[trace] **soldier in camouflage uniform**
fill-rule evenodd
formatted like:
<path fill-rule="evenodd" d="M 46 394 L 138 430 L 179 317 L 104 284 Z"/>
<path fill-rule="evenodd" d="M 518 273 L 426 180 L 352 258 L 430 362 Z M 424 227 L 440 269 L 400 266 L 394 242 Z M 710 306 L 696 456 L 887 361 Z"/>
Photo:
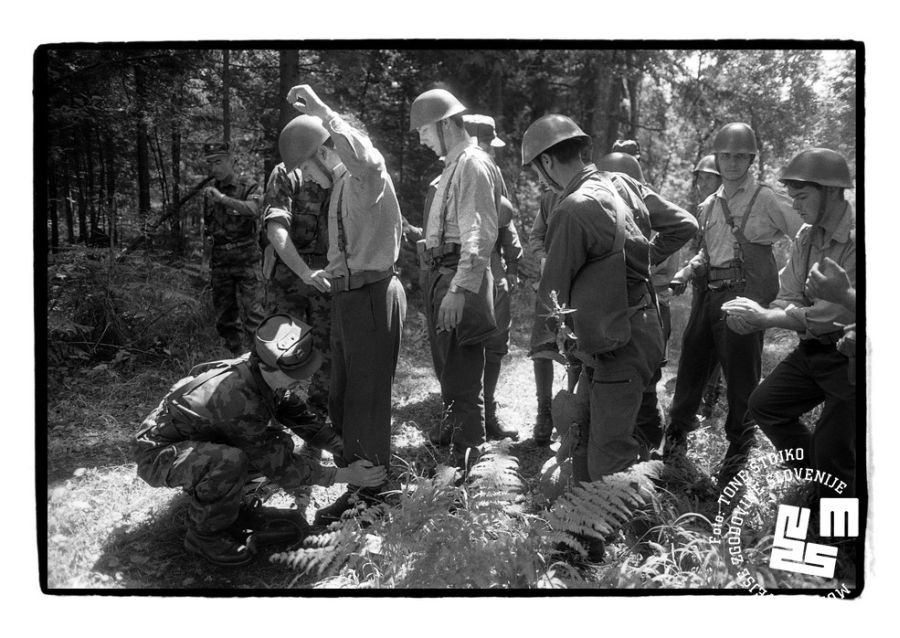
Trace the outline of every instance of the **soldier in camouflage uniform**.
<path fill-rule="evenodd" d="M 207 144 L 204 148 L 205 158 L 215 179 L 214 186 L 206 187 L 203 214 L 206 235 L 212 239 L 211 271 L 212 302 L 217 318 L 216 327 L 232 354 L 237 356 L 245 351 L 241 335 L 242 327 L 248 344 L 252 343 L 254 331 L 265 315 L 262 280 L 260 271 L 261 253 L 259 242 L 258 187 L 255 182 L 236 175 L 230 144 Z"/>
<path fill-rule="evenodd" d="M 292 437 L 279 424 L 291 425 L 304 418 L 305 406 L 297 385 L 311 376 L 321 363 L 321 356 L 312 346 L 311 328 L 285 315 L 272 315 L 264 320 L 257 331 L 255 351 L 233 360 L 195 367 L 188 376 L 177 383 L 152 413 L 146 417 L 137 436 L 137 475 L 153 487 L 183 487 L 191 496 L 188 530 L 184 542 L 186 549 L 219 566 L 241 566 L 252 560 L 247 546 L 228 532 L 239 516 L 242 490 L 252 471 L 262 473 L 290 492 L 311 484 L 326 486 L 343 481 L 362 486 L 382 485 L 387 475 L 384 467 L 360 460 L 341 468 L 328 468 L 294 452 Z M 328 442 L 316 442 L 326 448 Z"/>
<path fill-rule="evenodd" d="M 287 172 L 284 163 L 279 163 L 273 170 L 269 178 L 264 199 L 264 218 L 269 245 L 265 249 L 263 272 L 267 282 L 267 299 L 275 312 L 286 313 L 311 325 L 314 348 L 323 355 L 323 365 L 312 377 L 309 392 L 310 404 L 321 415 L 327 414 L 330 370 L 331 294 L 312 274 L 324 269 L 328 262 L 328 207 L 330 192 L 311 181 L 304 182 L 299 168 Z"/>

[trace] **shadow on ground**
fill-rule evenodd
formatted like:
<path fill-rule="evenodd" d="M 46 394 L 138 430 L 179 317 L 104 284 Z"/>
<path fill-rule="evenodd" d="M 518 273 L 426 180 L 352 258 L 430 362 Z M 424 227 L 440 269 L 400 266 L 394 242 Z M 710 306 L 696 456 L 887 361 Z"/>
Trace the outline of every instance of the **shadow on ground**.
<path fill-rule="evenodd" d="M 148 522 L 134 527 L 120 526 L 111 530 L 102 547 L 100 556 L 91 569 L 105 581 L 114 582 L 116 588 L 175 591 L 252 589 L 259 590 L 282 589 L 287 588 L 296 575 L 286 568 L 267 562 L 272 551 L 261 552 L 250 565 L 238 568 L 215 567 L 184 549 L 183 540 L 187 525 L 187 510 L 189 498 L 185 493 L 172 498 L 168 507 L 156 512 Z M 305 583 L 299 579 L 293 586 L 302 587 Z M 315 579 L 306 579 L 310 584 Z M 281 551 L 288 548 L 274 548 Z"/>

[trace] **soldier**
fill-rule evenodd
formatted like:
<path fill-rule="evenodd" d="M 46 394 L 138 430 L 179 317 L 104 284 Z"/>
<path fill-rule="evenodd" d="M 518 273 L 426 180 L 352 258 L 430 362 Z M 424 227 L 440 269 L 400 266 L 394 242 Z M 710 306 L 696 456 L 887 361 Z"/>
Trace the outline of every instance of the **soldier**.
<path fill-rule="evenodd" d="M 667 433 L 666 452 L 667 457 L 682 456 L 686 451 L 687 433 L 696 427 L 696 415 L 714 357 L 720 361 L 725 378 L 729 411 L 725 421 L 725 431 L 729 444 L 718 478 L 720 485 L 726 484 L 744 463 L 755 440 L 754 427 L 745 420 L 748 398 L 760 380 L 763 332 L 740 334 L 728 328 L 721 305 L 739 296 L 746 296 L 765 306 L 774 299 L 778 290 L 778 275 L 771 244 L 782 237 L 793 237 L 801 222 L 784 198 L 765 185 L 757 184 L 750 170 L 757 152 L 756 135 L 746 123 L 729 123 L 719 130 L 714 141 L 717 168 L 722 178 L 722 186 L 706 200 L 701 216 L 703 221 L 700 252 L 692 261 L 690 276 L 698 281 L 693 292 L 696 297 L 684 335 Z"/>
<path fill-rule="evenodd" d="M 701 226 L 703 222 L 700 218 L 706 199 L 718 190 L 721 185 L 721 176 L 716 167 L 714 153 L 701 158 L 692 171 L 694 177 L 693 185 L 697 192 L 700 203 L 696 215 Z M 698 420 L 704 420 L 712 416 L 721 394 L 722 385 L 721 380 L 721 367 L 717 359 L 713 358 L 710 363 L 710 370 L 703 393 L 701 406 L 698 415 Z M 700 265 L 689 260 L 674 276 L 669 285 L 675 296 L 683 294 L 686 289 L 688 282 L 693 280 L 695 285 L 701 280 L 693 278 L 693 268 Z M 700 250 L 701 233 L 690 246 L 690 258 L 694 257 Z M 699 299 L 699 295 L 692 295 L 692 307 Z"/>
<path fill-rule="evenodd" d="M 574 345 L 570 342 L 566 347 L 566 352 L 560 354 L 555 343 L 546 343 L 544 325 L 547 309 L 536 299 L 529 355 L 532 358 L 537 398 L 537 411 L 533 433 L 533 440 L 537 446 L 546 446 L 550 444 L 554 426 L 551 409 L 553 377 L 553 361 L 558 361 L 566 366 L 568 392 L 574 393 L 582 370 L 581 361 L 574 354 Z M 538 213 L 534 217 L 528 243 L 539 264 L 539 272 L 542 274 L 546 257 L 546 236 L 548 221 L 558 201 L 558 194 L 547 187 L 541 195 Z"/>
<path fill-rule="evenodd" d="M 624 152 L 613 152 L 602 157 L 596 165 L 599 170 L 609 172 L 609 177 L 620 196 L 629 206 L 637 224 L 648 240 L 659 237 L 651 248 L 651 279 L 662 325 L 664 356 L 671 331 L 670 291 L 669 284 L 677 268 L 678 258 L 677 251 L 695 236 L 696 224 L 692 235 L 687 235 L 679 221 L 690 214 L 661 197 L 646 185 L 642 169 L 636 157 Z M 662 368 L 666 362 L 665 356 L 644 391 L 636 425 L 636 432 L 649 453 L 661 447 L 663 436 L 663 417 L 659 408 L 656 386 L 662 375 Z M 659 252 L 664 252 L 670 255 L 660 262 Z"/>
<path fill-rule="evenodd" d="M 293 452 L 292 438 L 279 424 L 294 425 L 305 418 L 305 404 L 298 388 L 321 364 L 321 355 L 313 349 L 310 327 L 285 315 L 273 315 L 263 320 L 256 333 L 254 351 L 234 360 L 198 366 L 173 387 L 155 410 L 146 417 L 137 436 L 137 475 L 153 487 L 183 487 L 191 495 L 188 528 L 184 543 L 186 549 L 219 566 L 245 566 L 253 558 L 247 547 L 231 528 L 240 515 L 242 490 L 251 472 L 260 472 L 291 492 L 312 484 L 327 486 L 340 481 L 365 486 L 381 485 L 386 475 L 385 468 L 361 459 L 344 468 L 327 468 Z M 340 440 L 325 433 L 315 443 L 339 452 Z"/>
<path fill-rule="evenodd" d="M 748 334 L 774 327 L 797 330 L 801 343 L 756 387 L 749 400 L 749 417 L 756 422 L 778 450 L 804 450 L 803 459 L 798 465 L 828 472 L 827 487 L 819 482 L 819 496 L 835 496 L 830 476 L 845 484 L 834 483 L 840 497 L 853 497 L 856 493 L 856 387 L 848 383 L 848 358 L 836 349 L 836 344 L 844 335 L 843 327 L 855 321 L 855 314 L 840 304 L 814 297 L 807 283 L 812 267 L 821 266 L 826 258 L 843 268 L 851 285 L 855 287 L 856 273 L 855 213 L 844 197 L 844 188 L 852 188 L 849 168 L 843 156 L 826 148 L 811 148 L 798 153 L 784 169 L 779 180 L 786 185 L 794 206 L 805 222 L 792 246 L 788 262 L 780 274 L 780 287 L 777 297 L 767 308 L 750 298 L 738 297 L 723 305 L 729 325 L 740 334 Z M 799 417 L 821 403 L 823 407 L 812 435 Z"/>
<path fill-rule="evenodd" d="M 332 293 L 331 372 L 329 412 L 333 425 L 344 439 L 344 461 L 363 459 L 387 466 L 390 456 L 391 388 L 399 352 L 406 302 L 405 292 L 394 272 L 400 249 L 402 222 L 398 201 L 382 155 L 373 146 L 368 137 L 329 108 L 307 84 L 291 88 L 286 99 L 303 113 L 288 124 L 282 132 L 279 144 L 289 170 L 299 167 L 305 178 L 332 190 L 328 215 L 328 264 L 325 270 L 310 274 L 311 279 L 329 287 Z M 317 512 L 317 522 L 333 521 L 359 497 L 370 503 L 379 499 L 379 488 L 356 490 L 361 485 L 354 485 L 334 504 Z"/>
<path fill-rule="evenodd" d="M 264 218 L 269 245 L 265 249 L 264 270 L 275 311 L 289 314 L 311 325 L 314 347 L 323 355 L 323 364 L 312 378 L 309 391 L 311 405 L 321 417 L 327 415 L 330 371 L 331 296 L 329 281 L 320 275 L 327 265 L 328 237 L 328 207 L 329 191 L 312 182 L 304 182 L 299 168 L 288 172 L 283 161 L 274 168 L 269 178 L 264 199 Z M 282 159 L 289 158 L 293 148 L 280 149 Z"/>
<path fill-rule="evenodd" d="M 468 135 L 461 115 L 467 108 L 445 89 L 432 89 L 418 96 L 411 105 L 411 131 L 418 132 L 420 142 L 428 147 L 439 157 L 445 157 L 445 166 L 427 217 L 424 259 L 430 267 L 426 291 L 426 314 L 430 327 L 430 335 L 442 365 L 439 381 L 446 418 L 434 426 L 429 438 L 439 441 L 444 439 L 443 430 L 449 431 L 453 447 L 452 462 L 467 471 L 477 458 L 486 434 L 482 392 L 485 363 L 485 341 L 493 335 L 496 325 L 493 303 L 494 282 L 490 266 L 491 252 L 497 240 L 498 209 L 503 195 L 503 179 L 495 163 Z"/>
<path fill-rule="evenodd" d="M 641 444 L 635 436 L 635 421 L 643 394 L 663 358 L 662 329 L 649 280 L 651 259 L 660 262 L 696 233 L 696 223 L 690 215 L 674 207 L 663 207 L 653 223 L 661 233 L 648 241 L 608 175 L 582 159 L 581 152 L 590 139 L 569 117 L 548 114 L 534 122 L 523 135 L 522 166 L 534 165 L 541 181 L 560 195 L 547 232 L 547 256 L 539 290 L 540 302 L 552 308 L 551 293 L 555 293 L 558 303 L 576 310 L 572 315 L 578 355 L 584 364 L 579 391 L 589 394 L 590 426 L 575 444 L 572 473 L 576 481 L 593 481 L 628 468 L 641 456 Z M 639 185 L 625 176 L 620 176 L 639 190 Z"/>
<path fill-rule="evenodd" d="M 203 214 L 206 235 L 212 238 L 211 273 L 212 302 L 217 318 L 216 327 L 232 354 L 236 356 L 244 352 L 241 334 L 242 328 L 248 343 L 252 343 L 254 332 L 265 314 L 263 306 L 263 287 L 260 270 L 261 256 L 258 232 L 258 187 L 254 181 L 236 176 L 230 144 L 206 144 L 204 148 L 205 158 L 215 179 L 214 186 L 206 187 Z"/>
<path fill-rule="evenodd" d="M 494 281 L 494 307 L 497 331 L 485 341 L 485 364 L 483 382 L 485 413 L 485 431 L 488 439 L 519 438 L 517 429 L 502 421 L 498 416 L 495 392 L 499 379 L 503 357 L 508 353 L 511 323 L 511 296 L 518 287 L 518 262 L 522 255 L 522 249 L 515 223 L 515 209 L 508 197 L 508 191 L 504 180 L 502 196 L 498 210 L 498 237 L 491 253 L 491 269 Z M 479 146 L 496 162 L 495 150 L 506 145 L 497 135 L 495 122 L 492 117 L 476 114 L 462 116 L 466 129 L 470 136 L 476 139 Z"/>

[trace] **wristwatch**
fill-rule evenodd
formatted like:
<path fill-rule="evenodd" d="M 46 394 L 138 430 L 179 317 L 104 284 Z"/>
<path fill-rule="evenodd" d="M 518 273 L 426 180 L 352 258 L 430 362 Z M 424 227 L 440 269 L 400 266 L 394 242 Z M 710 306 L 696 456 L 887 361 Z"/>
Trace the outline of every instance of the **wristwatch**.
<path fill-rule="evenodd" d="M 451 293 L 458 293 L 462 292 L 462 290 L 459 286 L 455 284 L 451 284 L 449 287 L 448 292 Z"/>

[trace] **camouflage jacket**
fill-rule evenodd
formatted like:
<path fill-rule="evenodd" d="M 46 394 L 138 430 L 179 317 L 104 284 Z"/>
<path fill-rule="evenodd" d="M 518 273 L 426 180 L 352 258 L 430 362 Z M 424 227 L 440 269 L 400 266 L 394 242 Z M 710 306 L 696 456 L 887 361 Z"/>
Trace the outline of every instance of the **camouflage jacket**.
<path fill-rule="evenodd" d="M 284 422 L 302 401 L 295 394 L 276 395 L 264 381 L 257 367 L 245 356 L 225 363 L 220 372 L 194 388 L 189 385 L 195 378 L 213 368 L 217 362 L 195 366 L 187 377 L 175 384 L 157 408 L 146 417 L 136 438 L 140 451 L 162 448 L 174 443 L 189 440 L 219 443 L 239 448 L 247 455 L 253 469 L 260 471 L 287 490 L 311 484 L 332 485 L 336 468 L 326 468 L 293 452 L 293 445 L 281 427 L 270 427 L 270 421 Z"/>
<path fill-rule="evenodd" d="M 256 247 L 258 258 L 259 220 L 258 206 L 259 194 L 258 185 L 252 180 L 234 175 L 227 183 L 216 182 L 215 186 L 224 195 L 240 202 L 237 209 L 225 205 L 221 203 L 205 200 L 203 212 L 207 235 L 212 238 L 214 248 L 238 243 L 242 244 L 251 244 Z"/>
<path fill-rule="evenodd" d="M 326 204 L 330 192 L 311 182 L 304 184 L 298 168 L 288 174 L 283 163 L 279 163 L 273 170 L 267 183 L 263 205 L 263 215 L 266 224 L 279 223 L 287 227 L 292 241 L 299 254 L 326 255 L 328 246 L 328 208 Z"/>

